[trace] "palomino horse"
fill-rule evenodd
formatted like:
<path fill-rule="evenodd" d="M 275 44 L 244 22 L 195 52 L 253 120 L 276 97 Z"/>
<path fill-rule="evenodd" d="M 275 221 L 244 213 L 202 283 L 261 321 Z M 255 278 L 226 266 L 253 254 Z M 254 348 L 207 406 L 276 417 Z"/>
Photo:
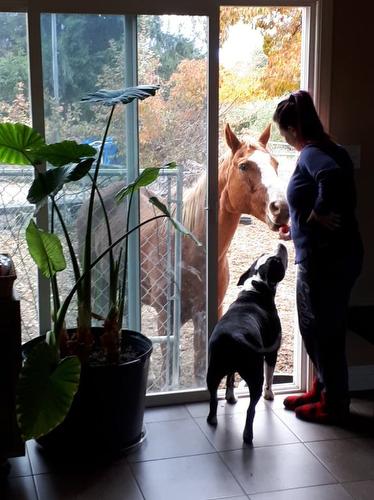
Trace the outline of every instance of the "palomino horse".
<path fill-rule="evenodd" d="M 218 185 L 219 207 L 218 222 L 219 226 L 218 257 L 218 317 L 222 314 L 223 301 L 229 282 L 229 266 L 227 254 L 231 242 L 237 228 L 242 214 L 251 215 L 266 223 L 271 230 L 276 230 L 283 224 L 287 223 L 289 217 L 288 206 L 281 188 L 277 174 L 277 162 L 266 148 L 270 134 L 270 124 L 257 140 L 239 140 L 227 124 L 225 128 L 225 136 L 229 151 L 220 164 L 218 172 Z M 206 255 L 204 245 L 199 247 L 190 238 L 184 237 L 182 241 L 181 280 L 181 325 L 192 319 L 194 330 L 194 375 L 200 385 L 205 379 L 205 287 Z M 168 251 L 166 234 L 167 226 L 165 219 L 159 219 L 142 227 L 140 235 L 141 249 L 141 287 L 142 303 L 153 306 L 157 313 L 159 335 L 164 335 L 167 322 L 167 282 L 166 255 Z M 183 199 L 183 223 L 201 242 L 205 244 L 206 185 L 207 179 L 204 173 L 192 187 L 186 190 Z M 113 194 L 119 190 L 118 184 L 110 187 L 103 195 L 105 204 L 111 205 L 112 211 L 110 217 L 114 240 L 124 231 L 123 206 L 115 207 Z M 154 215 L 155 207 L 148 202 L 147 190 L 140 193 L 141 220 L 145 220 Z M 102 222 L 93 230 L 95 253 L 100 254 L 100 240 L 105 242 L 106 234 L 104 225 Z M 229 385 L 233 388 L 233 377 Z M 78 232 L 80 222 L 78 218 Z"/>

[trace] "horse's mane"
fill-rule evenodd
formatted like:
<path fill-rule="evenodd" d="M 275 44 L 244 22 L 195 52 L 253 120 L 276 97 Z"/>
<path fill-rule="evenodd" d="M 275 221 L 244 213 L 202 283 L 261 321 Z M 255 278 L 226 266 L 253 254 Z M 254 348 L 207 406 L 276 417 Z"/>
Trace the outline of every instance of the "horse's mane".
<path fill-rule="evenodd" d="M 206 173 L 203 173 L 191 187 L 186 190 L 183 199 L 183 223 L 193 234 L 197 226 L 197 222 L 201 220 L 201 217 L 204 217 L 204 210 L 206 198 Z"/>

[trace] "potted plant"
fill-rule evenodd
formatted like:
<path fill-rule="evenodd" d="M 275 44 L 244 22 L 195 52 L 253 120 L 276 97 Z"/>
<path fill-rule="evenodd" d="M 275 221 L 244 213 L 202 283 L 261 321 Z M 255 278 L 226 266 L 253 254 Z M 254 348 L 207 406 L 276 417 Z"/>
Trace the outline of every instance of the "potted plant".
<path fill-rule="evenodd" d="M 104 149 L 114 111 L 116 106 L 154 96 L 159 86 L 145 85 L 114 91 L 103 90 L 89 95 L 81 100 L 107 105 L 110 109 L 99 153 L 91 146 L 70 140 L 48 145 L 36 130 L 25 125 L 8 123 L 0 124 L 0 164 L 33 165 L 37 173 L 26 198 L 37 208 L 26 229 L 26 240 L 31 256 L 44 276 L 50 280 L 53 302 L 52 327 L 45 337 L 33 339 L 25 345 L 25 360 L 20 374 L 17 397 L 17 416 L 23 440 L 35 438 L 46 447 L 77 452 L 113 452 L 138 444 L 142 439 L 142 429 L 147 376 L 152 344 L 145 336 L 122 328 L 126 281 L 128 236 L 150 221 L 162 217 L 168 218 L 177 230 L 193 237 L 168 211 L 155 196 L 148 199 L 159 211 L 155 216 L 130 229 L 128 216 L 134 193 L 140 188 L 149 184 L 157 178 L 161 168 L 172 168 L 176 166 L 172 162 L 162 167 L 144 169 L 137 179 L 121 190 L 116 197 L 118 203 L 127 198 L 127 221 L 125 233 L 115 241 L 112 240 L 108 217 L 97 182 Z M 84 253 L 80 263 L 56 196 L 65 184 L 76 182 L 86 176 L 90 181 Z M 102 327 L 92 327 L 91 284 L 91 272 L 97 263 L 109 255 L 110 268 L 109 307 Z M 94 206 L 98 202 L 106 223 L 109 242 L 106 249 L 92 261 L 91 252 L 91 237 Z M 57 274 L 67 268 L 62 243 L 55 232 L 56 218 L 60 223 L 74 275 L 74 283 L 64 298 L 61 297 Z M 34 215 L 48 199 L 50 203 L 50 227 L 48 231 L 38 227 Z M 74 329 L 66 329 L 65 318 L 75 296 L 77 301 L 77 323 Z M 122 241 L 125 248 L 115 254 L 113 250 Z M 40 168 L 45 162 L 51 166 L 45 170 Z"/>

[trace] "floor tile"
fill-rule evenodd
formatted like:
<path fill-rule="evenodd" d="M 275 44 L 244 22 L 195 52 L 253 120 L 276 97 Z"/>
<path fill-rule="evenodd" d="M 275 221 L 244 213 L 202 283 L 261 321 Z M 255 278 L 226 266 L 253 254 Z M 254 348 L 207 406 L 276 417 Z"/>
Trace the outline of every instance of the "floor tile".
<path fill-rule="evenodd" d="M 161 422 L 152 422 L 146 425 L 147 433 L 147 437 L 140 448 L 135 452 L 128 455 L 128 462 L 160 459 L 207 453 L 214 452 L 215 450 L 197 424 L 191 419 L 187 420 L 180 420 Z"/>
<path fill-rule="evenodd" d="M 326 484 L 337 482 L 334 478 L 308 450 L 303 444 L 284 445 L 231 451 L 220 453 L 223 459 L 244 489 L 247 494 Z"/>
<path fill-rule="evenodd" d="M 5 485 L 0 485 L 0 496 L 1 500 L 38 500 L 34 483 L 33 476 L 21 476 L 17 477 L 9 478 Z"/>
<path fill-rule="evenodd" d="M 231 414 L 238 413 L 242 413 L 246 412 L 249 404 L 249 397 L 240 397 L 236 404 L 232 405 L 227 403 L 225 399 L 219 399 L 217 411 L 217 415 Z M 196 403 L 186 404 L 186 407 L 190 414 L 195 418 L 204 417 L 206 418 L 209 412 L 209 402 L 204 402 L 200 403 Z M 268 403 L 268 402 L 261 398 L 258 403 L 256 407 L 256 411 L 267 410 L 271 408 Z"/>
<path fill-rule="evenodd" d="M 101 470 L 116 464 L 127 464 L 127 455 L 121 455 L 116 458 L 111 457 L 100 456 L 102 455 L 82 457 L 74 455 L 68 456 L 61 456 L 57 453 L 52 456 L 44 451 L 45 450 L 33 440 L 27 442 L 27 448 L 30 460 L 31 468 L 33 474 L 69 474 L 71 473 L 75 475 L 82 474 L 82 475 L 89 474 L 94 475 L 97 470 Z"/>
<path fill-rule="evenodd" d="M 128 465 L 121 464 L 96 470 L 94 474 L 41 474 L 35 476 L 36 489 L 39 496 L 39 500 L 139 500 L 144 500 L 131 471 Z"/>
<path fill-rule="evenodd" d="M 237 413 L 239 414 L 223 415 L 217 417 L 218 423 L 217 427 L 213 427 L 208 425 L 205 418 L 197 418 L 196 421 L 216 450 L 221 451 L 238 449 L 243 447 L 247 447 L 242 438 L 246 417 L 246 413 Z M 298 438 L 281 422 L 273 412 L 261 411 L 263 412 L 256 412 L 253 430 L 254 433 L 253 446 L 265 446 L 269 445 L 293 443 L 299 442 Z"/>
<path fill-rule="evenodd" d="M 186 419 L 190 418 L 190 414 L 184 405 L 177 405 L 173 406 L 161 407 L 146 408 L 144 416 L 144 423 L 153 422 L 164 421 L 182 419 Z"/>
<path fill-rule="evenodd" d="M 358 437 L 358 433 L 344 428 L 330 425 L 325 425 L 303 421 L 297 418 L 294 412 L 284 409 L 276 409 L 274 411 L 279 418 L 288 426 L 291 431 L 297 435 L 300 440 L 305 442 L 345 438 Z"/>
<path fill-rule="evenodd" d="M 340 482 L 347 481 L 374 479 L 374 439 L 351 439 L 331 441 L 326 441 L 307 443 L 306 445 L 318 458 L 326 467 Z"/>
<path fill-rule="evenodd" d="M 351 412 L 357 414 L 373 419 L 374 419 L 374 402 L 372 401 L 361 400 L 354 397 L 351 401 Z"/>
<path fill-rule="evenodd" d="M 356 500 L 372 500 L 374 497 L 374 483 L 373 479 L 368 481 L 362 481 L 343 483 L 342 487 L 343 486 L 352 497 Z"/>
<path fill-rule="evenodd" d="M 228 497 L 221 497 L 221 496 L 215 499 L 208 498 L 210 499 L 207 500 L 249 500 L 249 497 L 245 495 L 240 495 L 242 496 Z"/>
<path fill-rule="evenodd" d="M 243 491 L 228 469 L 217 454 L 196 456 L 137 463 L 131 465 L 136 478 L 144 496 L 145 500 L 203 500 L 243 495 Z"/>
<path fill-rule="evenodd" d="M 32 473 L 30 463 L 28 456 L 26 451 L 26 456 L 17 457 L 8 459 L 8 461 L 11 466 L 10 472 L 9 473 L 9 477 L 28 476 L 32 475 Z"/>
<path fill-rule="evenodd" d="M 333 484 L 331 485 L 316 486 L 305 488 L 300 488 L 288 490 L 250 495 L 250 500 L 327 500 L 352 500 L 351 496 L 340 484 Z"/>

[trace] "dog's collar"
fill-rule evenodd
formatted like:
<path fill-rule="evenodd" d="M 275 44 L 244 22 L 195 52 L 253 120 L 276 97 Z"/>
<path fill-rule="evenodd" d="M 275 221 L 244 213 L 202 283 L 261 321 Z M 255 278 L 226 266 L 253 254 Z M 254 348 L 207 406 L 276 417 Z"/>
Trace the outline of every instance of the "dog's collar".
<path fill-rule="evenodd" d="M 270 292 L 274 293 L 276 289 L 276 285 L 269 284 L 268 282 L 261 279 L 258 279 L 258 276 L 253 276 L 247 286 L 243 287 L 243 291 L 251 292 L 249 291 L 261 293 L 268 291 L 272 291 Z"/>
<path fill-rule="evenodd" d="M 260 293 L 264 292 L 265 291 L 270 291 L 274 292 L 276 287 L 273 285 L 272 285 L 265 281 L 260 280 L 262 281 L 253 280 L 252 285 L 255 290 Z"/>

